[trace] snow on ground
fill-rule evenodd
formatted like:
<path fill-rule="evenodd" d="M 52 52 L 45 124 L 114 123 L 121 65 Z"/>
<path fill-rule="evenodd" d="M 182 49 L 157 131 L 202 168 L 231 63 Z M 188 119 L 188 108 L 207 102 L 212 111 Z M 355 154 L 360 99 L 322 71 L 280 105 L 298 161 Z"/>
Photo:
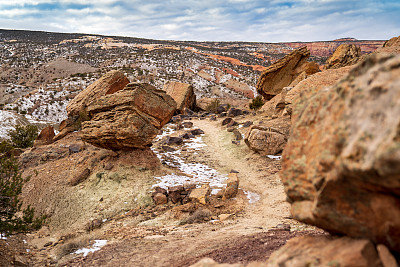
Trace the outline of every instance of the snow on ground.
<path fill-rule="evenodd" d="M 199 150 L 203 147 L 207 146 L 206 145 L 202 140 L 202 138 L 201 136 L 197 136 L 190 141 L 192 142 L 188 142 L 184 144 L 188 149 Z"/>
<path fill-rule="evenodd" d="M 7 111 L 0 110 L 0 138 L 7 138 L 8 136 L 7 132 L 14 129 L 14 127 L 17 123 L 17 119 L 14 113 Z"/>
<path fill-rule="evenodd" d="M 161 153 L 152 148 L 153 152 L 156 154 L 160 161 L 169 166 L 177 169 L 185 175 L 179 175 L 175 173 L 153 178 L 160 180 L 152 187 L 160 187 L 166 189 L 169 187 L 186 184 L 196 184 L 199 188 L 201 184 L 208 183 L 212 189 L 211 194 L 215 194 L 226 186 L 227 175 L 220 174 L 218 171 L 204 164 L 198 163 L 186 163 L 181 155 L 182 151 L 178 150 L 171 152 L 167 152 Z M 185 141 L 183 145 L 187 150 L 187 152 L 195 154 L 207 145 L 203 141 L 202 137 L 204 134 Z M 253 192 L 243 190 L 247 197 L 250 203 L 254 203 L 260 200 L 260 196 Z M 168 124 L 163 133 L 157 136 L 155 140 L 160 140 L 174 131 Z"/>
<path fill-rule="evenodd" d="M 181 150 L 177 150 L 173 152 L 160 153 L 155 150 L 153 150 L 157 157 L 164 162 L 168 166 L 176 168 L 186 175 L 171 174 L 159 177 L 154 177 L 160 181 L 152 186 L 155 187 L 159 186 L 159 187 L 167 189 L 172 186 L 181 185 L 185 183 L 192 183 L 196 184 L 209 183 L 214 192 L 211 193 L 216 193 L 218 189 L 225 186 L 224 182 L 228 179 L 226 175 L 222 175 L 216 170 L 206 165 L 199 163 L 186 163 L 181 156 Z M 187 148 L 188 152 L 192 152 L 197 151 L 206 146 L 202 139 L 201 135 L 184 142 L 184 146 Z M 164 136 L 169 135 L 164 133 L 156 137 L 156 140 L 160 140 Z M 170 131 L 168 126 L 166 131 Z"/>
<path fill-rule="evenodd" d="M 246 195 L 248 199 L 250 204 L 254 203 L 260 200 L 260 196 L 256 193 L 255 192 L 247 191 L 243 190 L 244 194 Z"/>
<path fill-rule="evenodd" d="M 209 183 L 211 188 L 216 189 L 224 187 L 227 176 L 221 174 L 216 170 L 206 165 L 199 163 L 186 163 L 180 156 L 181 150 L 175 150 L 177 151 L 163 153 L 169 160 L 162 161 L 169 166 L 174 167 L 178 169 L 186 175 L 171 174 L 159 177 L 154 177 L 160 181 L 152 186 L 155 187 L 159 186 L 159 187 L 167 189 L 172 186 L 181 185 L 185 183 L 192 183 L 196 184 Z M 154 151 L 161 160 L 162 156 L 158 152 Z"/>
<path fill-rule="evenodd" d="M 175 131 L 176 130 L 172 129 L 170 125 L 167 125 L 163 130 L 162 134 L 160 134 L 155 137 L 155 141 L 158 141 L 165 137 L 174 133 Z"/>
<path fill-rule="evenodd" d="M 282 156 L 268 155 L 267 156 L 268 158 L 273 159 L 279 160 L 283 157 Z"/>
<path fill-rule="evenodd" d="M 106 245 L 108 241 L 106 240 L 94 240 L 95 242 L 91 248 L 83 248 L 76 250 L 78 251 L 73 252 L 73 254 L 83 254 L 84 258 L 85 257 L 90 253 L 100 250 L 102 247 Z"/>

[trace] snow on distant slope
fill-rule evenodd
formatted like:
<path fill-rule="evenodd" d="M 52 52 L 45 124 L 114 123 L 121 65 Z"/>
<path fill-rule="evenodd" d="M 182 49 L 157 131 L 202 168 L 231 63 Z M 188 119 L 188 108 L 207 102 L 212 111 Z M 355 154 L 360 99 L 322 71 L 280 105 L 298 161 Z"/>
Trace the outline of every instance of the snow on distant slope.
<path fill-rule="evenodd" d="M 0 110 L 0 139 L 5 139 L 9 138 L 7 132 L 14 129 L 15 125 L 20 124 L 24 125 L 28 124 L 28 121 L 22 116 L 14 112 Z"/>

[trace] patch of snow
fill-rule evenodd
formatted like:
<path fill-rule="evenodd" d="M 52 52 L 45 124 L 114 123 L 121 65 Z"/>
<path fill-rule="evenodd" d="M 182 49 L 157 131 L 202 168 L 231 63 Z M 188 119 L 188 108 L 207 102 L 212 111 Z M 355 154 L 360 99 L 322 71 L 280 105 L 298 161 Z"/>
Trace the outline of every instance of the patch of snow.
<path fill-rule="evenodd" d="M 282 156 L 268 155 L 267 156 L 268 158 L 273 159 L 279 160 L 283 157 Z"/>
<path fill-rule="evenodd" d="M 4 235 L 6 234 L 0 233 L 0 240 L 7 240 L 7 237 Z"/>
<path fill-rule="evenodd" d="M 95 242 L 91 248 L 83 248 L 76 250 L 78 251 L 73 252 L 73 254 L 83 254 L 84 257 L 86 257 L 89 253 L 94 252 L 99 250 L 104 246 L 106 245 L 108 241 L 106 240 L 94 240 Z"/>
<path fill-rule="evenodd" d="M 196 136 L 198 137 L 192 138 L 190 142 L 185 143 L 185 146 L 190 149 L 199 150 L 203 147 L 207 146 L 206 145 L 202 140 L 202 137 L 200 136 Z"/>
<path fill-rule="evenodd" d="M 162 138 L 172 134 L 176 131 L 170 127 L 172 126 L 170 125 L 166 125 L 163 129 L 163 130 L 162 134 L 160 134 L 155 137 L 155 141 L 158 141 L 162 139 Z"/>
<path fill-rule="evenodd" d="M 154 177 L 160 181 L 152 186 L 157 187 L 158 186 L 162 188 L 167 189 L 170 187 L 178 185 L 182 185 L 185 183 L 193 183 L 197 184 L 208 183 L 213 190 L 213 194 L 218 192 L 217 188 L 221 188 L 225 186 L 225 182 L 228 178 L 227 176 L 221 174 L 216 170 L 206 165 L 199 163 L 187 163 L 179 156 L 182 150 L 177 150 L 173 152 L 167 152 L 161 154 L 155 150 L 153 151 L 159 159 L 163 161 L 167 165 L 179 169 L 184 175 L 171 174 L 159 177 Z M 190 153 L 191 150 L 199 150 L 206 145 L 202 140 L 201 135 L 184 144 Z"/>
<path fill-rule="evenodd" d="M 17 119 L 16 115 L 12 112 L 0 110 L 0 137 L 5 138 L 9 137 L 8 136 L 7 132 L 14 129 L 14 128 L 17 123 Z"/>
<path fill-rule="evenodd" d="M 250 204 L 252 204 L 260 200 L 260 196 L 256 193 L 249 191 L 247 191 L 243 190 L 244 194 L 246 195 L 248 199 Z"/>

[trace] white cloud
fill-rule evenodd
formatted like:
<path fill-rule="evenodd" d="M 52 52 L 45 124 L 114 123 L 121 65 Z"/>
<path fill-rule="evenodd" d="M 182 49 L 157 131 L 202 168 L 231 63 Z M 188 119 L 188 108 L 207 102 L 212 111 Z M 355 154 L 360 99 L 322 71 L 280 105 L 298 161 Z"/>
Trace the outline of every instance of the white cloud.
<path fill-rule="evenodd" d="M 30 10 L 19 8 L 13 8 L 15 9 L 10 9 L 0 10 L 0 17 L 7 17 L 12 18 L 12 17 L 28 15 L 34 14 L 38 14 L 40 12 L 37 10 Z"/>
<path fill-rule="evenodd" d="M 12 28 L 53 31 L 94 33 L 110 35 L 122 35 L 147 38 L 162 39 L 249 41 L 263 41 L 267 42 L 294 41 L 329 40 L 347 36 L 366 39 L 386 39 L 399 34 L 400 24 L 400 4 L 396 2 L 378 2 L 371 0 L 360 1 L 352 0 L 274 0 L 270 1 L 256 0 L 207 0 L 203 1 L 191 0 L 182 1 L 178 0 L 149 0 L 145 2 L 137 0 L 130 1 L 126 0 L 117 1 L 113 0 L 20 0 L 13 2 L 9 0 L 0 0 L 0 26 L 6 28 Z M 49 4 L 50 8 L 40 11 L 40 4 Z"/>

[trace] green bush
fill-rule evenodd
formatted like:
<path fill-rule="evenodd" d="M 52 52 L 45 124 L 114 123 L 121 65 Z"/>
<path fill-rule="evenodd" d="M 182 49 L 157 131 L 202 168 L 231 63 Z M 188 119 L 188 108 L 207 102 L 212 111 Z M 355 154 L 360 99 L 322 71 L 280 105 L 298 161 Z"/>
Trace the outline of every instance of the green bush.
<path fill-rule="evenodd" d="M 14 148 L 10 142 L 11 141 L 5 140 L 1 142 L 0 143 L 0 154 L 7 153 L 14 149 Z"/>
<path fill-rule="evenodd" d="M 34 142 L 38 135 L 38 127 L 34 125 L 28 125 L 24 126 L 20 125 L 16 125 L 16 126 L 14 130 L 8 131 L 8 135 L 10 136 L 12 145 L 17 148 L 27 148 L 32 146 Z"/>
<path fill-rule="evenodd" d="M 12 158 L 4 158 L 0 159 L 0 233 L 8 235 L 7 234 L 18 232 L 23 232 L 34 229 L 39 229 L 45 220 L 45 215 L 38 218 L 34 218 L 34 209 L 29 206 L 25 209 L 21 209 L 22 203 L 19 198 L 19 194 L 21 193 L 23 185 L 30 178 L 23 179 L 19 170 L 16 160 Z"/>
<path fill-rule="evenodd" d="M 256 110 L 260 109 L 263 105 L 264 104 L 262 100 L 262 96 L 257 96 L 256 98 L 252 99 L 252 101 L 253 102 L 249 103 L 249 108 L 251 109 Z"/>

